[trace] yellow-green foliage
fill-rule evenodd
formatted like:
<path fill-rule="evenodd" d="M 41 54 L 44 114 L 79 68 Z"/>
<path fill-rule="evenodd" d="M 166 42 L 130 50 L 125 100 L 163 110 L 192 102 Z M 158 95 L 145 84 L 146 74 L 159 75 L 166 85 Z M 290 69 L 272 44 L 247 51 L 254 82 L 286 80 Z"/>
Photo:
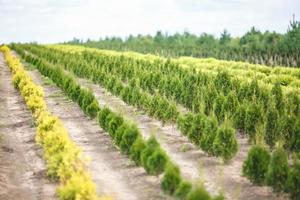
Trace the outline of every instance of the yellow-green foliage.
<path fill-rule="evenodd" d="M 260 80 L 260 85 L 267 87 L 271 87 L 274 83 L 278 81 L 285 85 L 283 92 L 286 93 L 290 90 L 296 91 L 299 96 L 300 94 L 299 80 L 300 76 L 300 69 L 296 68 L 290 68 L 277 66 L 275 67 L 271 67 L 263 65 L 256 64 L 252 64 L 245 62 L 241 62 L 221 60 L 213 58 L 204 58 L 182 57 L 170 59 L 184 68 L 192 68 L 202 72 L 206 72 L 210 74 L 214 74 L 218 71 L 227 71 L 231 76 L 235 76 L 238 80 L 242 81 L 246 81 L 250 78 L 251 81 L 254 78 Z M 95 52 L 105 55 L 116 56 L 123 56 L 139 60 L 146 60 L 153 63 L 157 60 L 161 60 L 166 61 L 167 59 L 162 57 L 149 54 L 143 54 L 130 51 L 125 52 L 121 52 L 110 50 L 103 50 L 92 48 L 80 46 L 68 45 L 47 45 L 48 48 L 52 48 L 68 52 L 78 53 L 86 51 Z"/>
<path fill-rule="evenodd" d="M 59 180 L 60 184 L 58 191 L 59 198 L 63 200 L 94 200 L 99 199 L 96 194 L 96 189 L 89 173 L 86 168 L 86 165 L 82 157 L 80 148 L 73 143 L 70 139 L 67 131 L 60 120 L 49 112 L 46 105 L 42 88 L 34 84 L 34 83 L 21 64 L 19 60 L 10 53 L 10 49 L 6 46 L 2 46 L 1 49 L 5 56 L 6 61 L 12 72 L 13 76 L 12 80 L 15 87 L 20 90 L 21 95 L 24 97 L 26 104 L 31 111 L 35 119 L 37 126 L 36 142 L 42 146 L 44 151 L 44 157 L 47 163 L 47 175 L 52 179 Z"/>

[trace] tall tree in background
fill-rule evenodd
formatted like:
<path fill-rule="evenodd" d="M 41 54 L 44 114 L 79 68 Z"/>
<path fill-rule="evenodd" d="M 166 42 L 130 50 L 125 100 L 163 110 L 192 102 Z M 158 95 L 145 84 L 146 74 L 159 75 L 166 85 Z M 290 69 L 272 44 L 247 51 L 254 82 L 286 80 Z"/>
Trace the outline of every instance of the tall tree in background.
<path fill-rule="evenodd" d="M 225 28 L 224 30 L 221 34 L 220 41 L 219 41 L 221 45 L 225 45 L 229 43 L 231 39 L 231 35 L 229 33 Z"/>

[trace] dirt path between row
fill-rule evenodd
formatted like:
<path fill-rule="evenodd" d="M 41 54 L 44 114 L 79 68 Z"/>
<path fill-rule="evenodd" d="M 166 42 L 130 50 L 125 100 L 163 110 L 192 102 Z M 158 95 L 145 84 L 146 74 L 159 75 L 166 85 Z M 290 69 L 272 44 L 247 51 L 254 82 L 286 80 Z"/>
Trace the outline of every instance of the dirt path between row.
<path fill-rule="evenodd" d="M 273 194 L 270 187 L 265 187 L 254 186 L 245 178 L 241 176 L 242 164 L 250 147 L 246 138 L 239 134 L 238 135 L 238 139 L 240 146 L 239 152 L 233 160 L 228 164 L 223 164 L 219 158 L 209 156 L 190 143 L 186 137 L 181 135 L 180 131 L 173 125 L 164 125 L 159 121 L 152 118 L 143 113 L 132 106 L 126 104 L 118 97 L 114 96 L 99 85 L 94 84 L 89 80 L 77 78 L 82 86 L 92 89 L 96 97 L 100 104 L 109 106 L 111 109 L 121 113 L 127 118 L 131 119 L 136 122 L 141 130 L 144 137 L 148 138 L 151 134 L 155 134 L 164 150 L 165 150 L 173 161 L 178 164 L 184 177 L 188 178 L 194 182 L 202 182 L 211 194 L 216 194 L 220 191 L 222 191 L 228 199 L 256 200 L 259 199 L 282 199 L 282 197 L 278 197 Z"/>
<path fill-rule="evenodd" d="M 45 97 L 49 110 L 60 118 L 63 122 L 69 133 L 72 140 L 82 148 L 84 155 L 90 157 L 90 169 L 93 179 L 96 184 L 98 193 L 110 196 L 118 200 L 150 200 L 171 199 L 165 195 L 164 195 L 160 187 L 160 182 L 159 177 L 151 176 L 147 175 L 145 171 L 142 167 L 137 167 L 129 160 L 127 156 L 121 154 L 112 143 L 109 135 L 102 130 L 97 123 L 96 120 L 91 120 L 86 117 L 77 104 L 67 99 L 60 89 L 55 86 L 47 84 L 37 70 L 29 72 L 33 79 L 36 83 L 43 86 L 45 93 Z"/>
<path fill-rule="evenodd" d="M 33 120 L 30 112 L 27 108 L 23 99 L 17 90 L 13 86 L 11 82 L 11 74 L 7 65 L 4 60 L 3 54 L 0 52 L 0 125 L 0 200 L 19 200 L 23 199 L 30 200 L 52 200 L 56 199 L 56 190 L 57 184 L 49 182 L 46 176 L 46 169 L 44 160 L 42 158 L 42 150 L 35 143 L 35 129 L 33 125 Z"/>

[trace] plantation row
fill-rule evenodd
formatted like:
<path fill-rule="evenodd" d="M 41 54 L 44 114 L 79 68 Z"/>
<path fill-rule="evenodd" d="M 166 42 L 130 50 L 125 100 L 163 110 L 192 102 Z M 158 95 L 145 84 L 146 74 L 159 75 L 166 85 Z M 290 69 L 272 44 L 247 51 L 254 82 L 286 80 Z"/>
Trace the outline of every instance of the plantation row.
<path fill-rule="evenodd" d="M 249 136 L 250 140 L 256 143 L 263 138 L 265 143 L 267 143 L 272 149 L 277 141 L 283 141 L 286 149 L 293 152 L 299 152 L 300 148 L 299 134 L 300 120 L 300 97 L 295 93 L 284 94 L 282 87 L 279 83 L 274 84 L 271 90 L 260 86 L 255 78 L 250 82 L 241 82 L 229 75 L 226 71 L 220 72 L 216 75 L 205 76 L 207 74 L 195 73 L 194 71 L 182 68 L 172 61 L 162 62 L 151 62 L 147 60 L 135 59 L 129 56 L 125 56 L 114 54 L 96 53 L 99 51 L 83 51 L 81 54 L 77 53 L 72 54 L 63 52 L 58 49 L 56 53 L 52 48 L 48 49 L 37 48 L 34 52 L 54 62 L 60 62 L 66 69 L 71 70 L 78 76 L 92 79 L 93 81 L 105 86 L 113 93 L 113 83 L 121 84 L 119 80 L 126 83 L 133 88 L 142 88 L 157 97 L 165 100 L 162 105 L 167 104 L 165 99 L 168 99 L 169 109 L 165 106 L 156 106 L 150 114 L 157 112 L 157 114 L 162 121 L 174 120 L 178 116 L 174 109 L 173 101 L 181 104 L 195 113 L 200 113 L 207 116 L 214 121 L 214 115 L 220 124 L 227 119 L 231 120 L 235 128 L 243 131 Z M 191 127 L 197 123 L 189 124 L 188 122 L 193 118 L 195 122 L 195 116 L 187 115 L 183 118 L 181 114 L 178 118 L 187 120 L 178 120 L 178 125 L 184 135 L 191 135 L 192 140 L 197 144 L 201 143 L 199 140 L 201 133 L 191 134 Z M 161 109 L 165 113 L 169 113 L 166 116 L 158 115 Z M 104 78 L 107 74 L 114 75 L 114 78 Z M 201 148 L 211 153 L 211 150 L 206 150 L 205 146 Z M 131 103 L 134 103 L 139 100 L 133 99 Z M 69 46 L 66 51 L 72 51 Z M 212 148 L 212 143 L 206 145 Z M 206 143 L 206 136 L 203 141 L 202 143 Z M 141 102 L 145 98 L 139 98 Z M 32 52 L 35 47 L 31 47 Z"/>
<path fill-rule="evenodd" d="M 81 157 L 81 149 L 73 143 L 70 139 L 67 131 L 60 120 L 49 112 L 46 105 L 42 88 L 34 84 L 30 77 L 26 72 L 18 59 L 13 56 L 12 55 L 9 48 L 3 45 L 0 50 L 5 54 L 5 59 L 12 72 L 13 76 L 12 80 L 14 85 L 20 92 L 24 98 L 27 106 L 31 111 L 37 125 L 36 142 L 43 147 L 44 157 L 47 163 L 47 174 L 51 180 L 59 180 L 60 184 L 58 191 L 59 198 L 63 200 L 77 199 L 88 200 L 98 199 L 96 193 L 95 186 L 91 179 L 89 173 L 85 168 L 85 164 Z"/>
<path fill-rule="evenodd" d="M 201 59 L 189 57 L 179 57 L 181 58 L 171 59 L 175 64 L 179 65 L 184 68 L 193 69 L 202 73 L 204 73 L 208 76 L 213 74 L 216 75 L 220 71 L 226 71 L 232 76 L 243 82 L 248 82 L 254 79 L 258 80 L 259 84 L 266 88 L 270 88 L 274 83 L 279 82 L 283 85 L 288 87 L 284 87 L 287 92 L 296 92 L 299 94 L 300 85 L 299 84 L 300 73 L 300 69 L 295 68 L 279 67 L 270 67 L 262 65 L 257 65 L 251 64 L 244 62 L 240 62 L 220 60 L 215 59 L 211 58 L 207 58 Z M 77 46 L 59 45 L 49 45 L 49 47 L 61 50 L 76 52 L 82 52 L 87 50 L 106 55 L 111 56 L 124 56 L 128 58 L 151 62 L 154 63 L 166 62 L 167 59 L 160 57 L 148 54 L 146 55 L 134 52 L 121 52 L 106 50 L 99 50 L 88 48 L 81 47 Z"/>
<path fill-rule="evenodd" d="M 188 181 L 183 179 L 181 175 L 180 170 L 171 160 L 154 137 L 150 137 L 147 141 L 143 139 L 142 135 L 136 125 L 132 122 L 127 121 L 124 117 L 119 114 L 112 111 L 106 107 L 100 108 L 96 99 L 92 92 L 81 87 L 71 75 L 63 70 L 60 66 L 51 64 L 44 59 L 27 53 L 17 46 L 13 46 L 22 57 L 23 57 L 25 61 L 37 67 L 41 74 L 48 77 L 69 96 L 69 98 L 76 102 L 85 113 L 92 118 L 96 117 L 99 124 L 104 130 L 108 132 L 115 145 L 118 146 L 121 152 L 127 155 L 138 165 L 143 166 L 148 174 L 153 175 L 158 175 L 163 174 L 161 185 L 162 189 L 168 194 L 176 196 L 179 199 L 197 199 L 201 198 L 206 199 L 223 199 L 223 196 L 211 197 L 210 195 L 202 185 L 193 185 Z"/>
<path fill-rule="evenodd" d="M 187 136 L 194 143 L 199 146 L 201 144 L 202 149 L 210 154 L 223 157 L 222 158 L 226 161 L 231 159 L 236 153 L 238 149 L 238 146 L 235 135 L 235 130 L 226 123 L 219 127 L 217 120 L 213 117 L 205 115 L 201 113 L 195 114 L 191 113 L 185 114 L 179 112 L 176 106 L 173 102 L 158 94 L 150 94 L 141 90 L 136 83 L 140 80 L 133 75 L 129 84 L 125 84 L 113 69 L 109 71 L 109 65 L 107 68 L 97 67 L 92 65 L 85 61 L 85 58 L 79 55 L 75 56 L 71 54 L 58 52 L 56 54 L 48 52 L 46 48 L 44 55 L 42 49 L 43 48 L 34 50 L 34 46 L 28 51 L 32 52 L 40 57 L 45 58 L 54 64 L 55 62 L 63 65 L 68 70 L 74 72 L 77 76 L 91 79 L 96 83 L 100 84 L 110 91 L 113 95 L 121 96 L 123 100 L 127 103 L 145 111 L 150 115 L 162 121 L 163 123 L 167 121 L 176 122 L 182 133 Z M 79 68 L 77 63 L 81 63 Z M 146 82 L 148 80 L 142 79 Z"/>
<path fill-rule="evenodd" d="M 241 81 L 246 81 L 244 80 L 251 81 L 252 79 L 256 79 L 263 85 L 269 87 L 279 81 L 283 86 L 288 86 L 284 88 L 291 91 L 297 91 L 298 95 L 300 91 L 300 69 L 296 68 L 276 67 L 270 67 L 262 65 L 256 65 L 243 62 L 239 62 L 219 60 L 211 58 L 203 59 L 199 59 L 187 57 L 183 57 L 174 60 L 179 64 L 181 64 L 189 68 L 193 68 L 197 70 L 201 70 L 203 72 L 212 73 L 220 71 L 227 70 L 230 75 L 236 77 Z"/>
<path fill-rule="evenodd" d="M 249 83 L 242 82 L 229 75 L 226 71 L 217 73 L 215 76 L 207 76 L 200 73 L 195 75 L 194 71 L 183 69 L 175 63 L 170 62 L 158 63 L 141 62 L 128 57 L 122 56 L 105 55 L 89 52 L 82 52 L 87 63 L 106 68 L 107 72 L 113 74 L 122 78 L 122 80 L 139 86 L 146 90 L 151 92 L 155 91 L 162 95 L 183 105 L 196 113 L 200 112 L 209 115 L 214 114 L 220 123 L 227 118 L 233 121 L 235 127 L 242 130 L 249 135 L 251 140 L 256 140 L 256 133 L 263 129 L 265 141 L 272 149 L 277 140 L 283 140 L 287 141 L 286 148 L 291 151 L 299 151 L 300 145 L 298 137 L 300 120 L 300 96 L 295 93 L 284 94 L 282 86 L 278 82 L 272 86 L 271 90 L 260 86 L 256 78 Z"/>

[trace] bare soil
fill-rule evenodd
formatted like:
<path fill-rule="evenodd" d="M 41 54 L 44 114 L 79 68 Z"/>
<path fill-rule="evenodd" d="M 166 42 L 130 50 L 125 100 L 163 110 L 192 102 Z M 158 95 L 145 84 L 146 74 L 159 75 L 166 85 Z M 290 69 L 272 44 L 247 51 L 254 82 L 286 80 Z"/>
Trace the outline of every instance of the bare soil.
<path fill-rule="evenodd" d="M 133 200 L 170 199 L 165 195 L 164 195 L 160 187 L 160 177 L 152 176 L 147 175 L 144 169 L 136 166 L 129 160 L 127 156 L 121 154 L 119 150 L 113 145 L 109 135 L 102 130 L 97 123 L 96 120 L 91 120 L 87 117 L 84 114 L 76 103 L 72 102 L 64 95 L 60 89 L 53 85 L 45 84 L 46 83 L 38 71 L 34 70 L 29 72 L 35 82 L 36 83 L 43 86 L 45 93 L 45 97 L 48 107 L 48 109 L 62 120 L 69 133 L 72 140 L 83 149 L 83 154 L 90 158 L 89 168 L 97 188 L 97 192 L 102 195 L 110 196 L 118 200 Z"/>
<path fill-rule="evenodd" d="M 158 139 L 163 148 L 174 162 L 178 164 L 184 177 L 196 183 L 204 184 L 210 193 L 215 194 L 221 192 L 225 195 L 227 199 L 258 200 L 256 199 L 285 199 L 281 196 L 276 196 L 272 191 L 270 187 L 262 186 L 253 186 L 246 178 L 241 176 L 242 166 L 250 146 L 247 141 L 246 137 L 239 133 L 237 135 L 238 141 L 240 146 L 239 151 L 233 160 L 229 163 L 224 164 L 219 158 L 209 156 L 194 145 L 190 143 L 186 137 L 181 135 L 180 131 L 175 126 L 171 124 L 164 125 L 159 121 L 152 118 L 143 113 L 132 106 L 126 104 L 118 97 L 114 96 L 99 85 L 94 84 L 89 80 L 77 78 L 81 85 L 92 90 L 100 104 L 101 105 L 106 105 L 112 109 L 123 114 L 127 118 L 132 120 L 137 123 L 144 137 L 147 138 L 153 133 Z"/>
<path fill-rule="evenodd" d="M 19 93 L 13 86 L 11 82 L 11 74 L 7 65 L 6 64 L 2 53 L 0 53 L 0 134 L 0 200 L 19 200 L 23 199 L 30 200 L 52 200 L 56 199 L 56 190 L 57 184 L 49 181 L 46 176 L 46 169 L 44 160 L 42 158 L 42 151 L 40 147 L 35 144 L 35 129 L 30 111 L 26 107 L 24 100 Z"/>

